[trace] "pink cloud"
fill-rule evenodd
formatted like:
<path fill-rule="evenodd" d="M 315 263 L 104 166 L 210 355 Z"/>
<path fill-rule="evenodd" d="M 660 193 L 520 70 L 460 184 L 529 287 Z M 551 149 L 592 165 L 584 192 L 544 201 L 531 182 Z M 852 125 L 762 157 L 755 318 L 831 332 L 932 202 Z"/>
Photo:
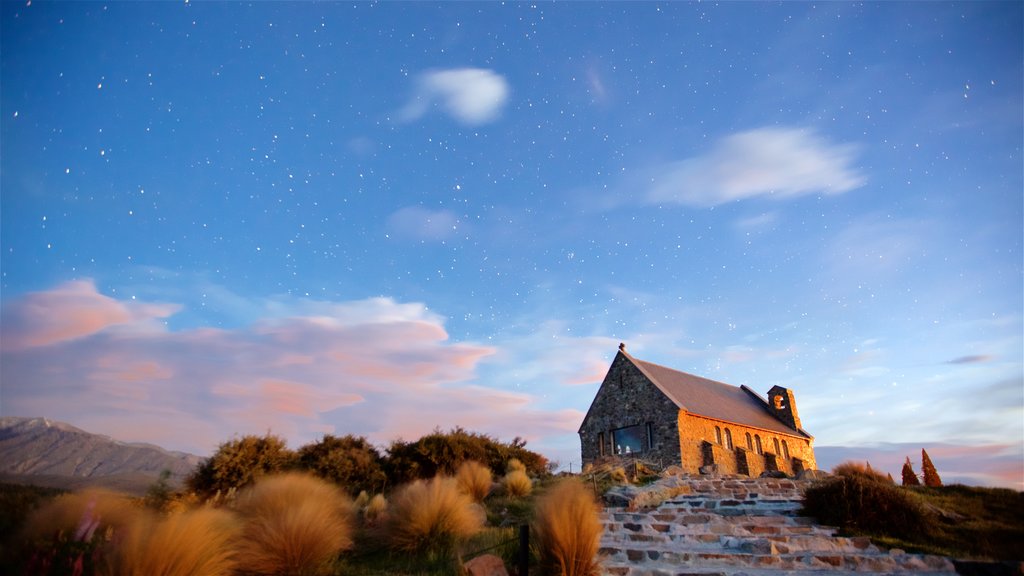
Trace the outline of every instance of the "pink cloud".
<path fill-rule="evenodd" d="M 92 280 L 81 280 L 67 282 L 50 291 L 30 293 L 3 307 L 2 348 L 12 350 L 46 346 L 95 334 L 113 326 L 132 324 L 170 316 L 178 310 L 178 306 L 163 304 L 139 304 L 119 301 L 100 294 Z"/>

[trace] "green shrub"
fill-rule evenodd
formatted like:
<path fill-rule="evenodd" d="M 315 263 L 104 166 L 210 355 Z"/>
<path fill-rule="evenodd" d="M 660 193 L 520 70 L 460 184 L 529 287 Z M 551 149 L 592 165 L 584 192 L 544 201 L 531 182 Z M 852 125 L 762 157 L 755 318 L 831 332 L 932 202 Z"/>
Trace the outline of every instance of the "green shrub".
<path fill-rule="evenodd" d="M 298 467 L 325 479 L 335 482 L 351 495 L 363 491 L 373 492 L 383 490 L 387 479 L 383 467 L 383 458 L 377 449 L 364 438 L 348 435 L 341 437 L 325 435 L 320 441 L 305 445 L 298 450 L 297 457 Z"/>
<path fill-rule="evenodd" d="M 353 530 L 351 525 L 352 505 L 347 496 L 335 486 L 323 480 L 306 474 L 290 473 L 262 478 L 250 489 L 240 494 L 236 506 L 244 524 L 241 543 L 238 548 L 240 570 L 245 574 L 290 575 L 325 574 L 331 572 L 331 563 L 338 553 L 351 546 Z"/>
<path fill-rule="evenodd" d="M 509 496 L 518 497 L 528 496 L 532 489 L 532 481 L 526 473 L 521 470 L 513 469 L 505 475 L 502 485 L 505 491 Z"/>
<path fill-rule="evenodd" d="M 476 534 L 484 525 L 484 510 L 469 497 L 459 490 L 454 479 L 445 477 L 436 477 L 428 481 L 418 480 L 402 487 L 392 497 L 388 525 L 388 534 L 392 547 L 404 551 L 444 556 L 450 555 L 457 543 Z"/>
<path fill-rule="evenodd" d="M 117 536 L 110 558 L 109 574 L 120 576 L 231 576 L 236 566 L 235 548 L 241 527 L 232 513 L 221 509 L 201 508 L 197 510 L 172 515 L 162 518 L 150 513 L 140 513 Z"/>
<path fill-rule="evenodd" d="M 542 456 L 525 448 L 526 442 L 518 438 L 509 443 L 504 443 L 482 434 L 469 432 L 461 428 L 456 428 L 446 434 L 436 430 L 414 442 L 395 441 L 388 448 L 385 466 L 389 480 L 392 484 L 401 484 L 412 480 L 432 478 L 437 475 L 453 475 L 463 462 L 471 460 L 479 462 L 493 470 L 502 470 L 510 459 L 519 459 L 531 474 L 541 476 L 547 473 L 547 460 Z"/>
<path fill-rule="evenodd" d="M 233 489 L 239 489 L 250 485 L 259 478 L 265 475 L 286 471 L 294 465 L 296 455 L 287 448 L 285 439 L 268 434 L 262 437 L 250 435 L 220 444 L 214 455 L 204 460 L 186 480 L 187 487 L 205 497 L 211 497 L 218 493 L 224 494 Z"/>
<path fill-rule="evenodd" d="M 910 492 L 886 481 L 880 481 L 864 474 L 835 475 L 807 489 L 804 496 L 804 512 L 815 517 L 824 524 L 837 526 L 848 532 L 890 534 L 919 534 L 925 536 L 931 531 L 934 520 L 919 498 Z"/>
<path fill-rule="evenodd" d="M 597 558 L 602 530 L 597 504 L 591 491 L 586 488 L 577 479 L 565 479 L 546 491 L 536 502 L 534 526 L 541 565 L 544 573 L 566 576 L 590 576 L 598 573 L 599 563 Z"/>
<path fill-rule="evenodd" d="M 490 469 L 483 465 L 475 461 L 466 461 L 459 468 L 456 474 L 456 479 L 459 489 L 470 496 L 478 503 L 483 501 L 490 491 L 492 483 L 492 474 Z"/>

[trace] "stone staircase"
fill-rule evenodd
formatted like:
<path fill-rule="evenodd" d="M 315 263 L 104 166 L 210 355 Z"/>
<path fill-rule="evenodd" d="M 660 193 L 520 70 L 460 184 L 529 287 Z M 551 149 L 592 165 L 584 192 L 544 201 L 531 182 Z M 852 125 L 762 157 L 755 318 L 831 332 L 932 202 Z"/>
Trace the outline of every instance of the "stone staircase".
<path fill-rule="evenodd" d="M 626 507 L 606 509 L 602 518 L 605 529 L 601 542 L 604 574 L 611 576 L 680 576 L 684 575 L 761 576 L 790 574 L 802 576 L 833 575 L 840 573 L 887 574 L 926 573 L 935 576 L 956 575 L 953 563 L 948 558 L 882 550 L 872 544 L 868 538 L 835 536 L 835 528 L 817 525 L 809 518 L 798 516 L 803 490 L 810 482 L 781 479 L 674 477 L 659 482 L 682 494 L 672 496 L 655 508 L 633 511 Z"/>

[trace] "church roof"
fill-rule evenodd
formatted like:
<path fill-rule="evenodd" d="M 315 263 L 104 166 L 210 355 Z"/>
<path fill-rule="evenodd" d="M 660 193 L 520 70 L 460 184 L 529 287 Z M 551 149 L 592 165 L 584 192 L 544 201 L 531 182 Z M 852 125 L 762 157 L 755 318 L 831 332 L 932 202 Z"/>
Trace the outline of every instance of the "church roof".
<path fill-rule="evenodd" d="M 621 353 L 643 372 L 661 391 L 681 409 L 693 414 L 745 426 L 791 435 L 811 437 L 806 431 L 792 428 L 771 414 L 766 400 L 747 386 L 737 387 L 634 358 L 622 350 Z"/>

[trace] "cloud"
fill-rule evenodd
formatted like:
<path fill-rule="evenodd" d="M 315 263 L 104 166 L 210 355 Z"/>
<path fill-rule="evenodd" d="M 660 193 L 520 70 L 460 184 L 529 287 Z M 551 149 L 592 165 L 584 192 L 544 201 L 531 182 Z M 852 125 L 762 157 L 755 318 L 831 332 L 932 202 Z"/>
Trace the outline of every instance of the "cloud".
<path fill-rule="evenodd" d="M 56 316 L 100 319 L 74 330 L 59 330 L 63 338 L 38 336 L 39 329 L 24 322 L 3 325 L 11 342 L 47 342 L 47 346 L 4 346 L 0 363 L 5 415 L 42 415 L 124 440 L 150 442 L 174 449 L 205 453 L 234 435 L 276 432 L 296 447 L 326 432 L 358 434 L 380 444 L 399 437 L 414 439 L 435 429 L 461 426 L 502 438 L 522 436 L 535 440 L 573 433 L 583 417 L 579 410 L 541 406 L 534 394 L 479 378 L 480 363 L 498 352 L 494 347 L 450 340 L 442 317 L 420 303 L 402 303 L 386 298 L 339 302 L 289 298 L 253 299 L 245 308 L 263 311 L 261 320 L 232 329 L 142 330 L 175 306 L 135 303 L 100 294 L 92 282 L 84 282 L 10 301 L 4 317 L 31 318 L 47 326 L 62 325 Z M 38 302 L 57 302 L 61 305 L 39 306 Z"/>
<path fill-rule="evenodd" d="M 387 222 L 387 229 L 392 233 L 398 236 L 423 240 L 437 241 L 451 237 L 458 232 L 460 221 L 456 214 L 448 210 L 432 210 L 415 206 L 402 208 L 390 215 Z"/>
<path fill-rule="evenodd" d="M 88 336 L 111 328 L 133 326 L 137 329 L 153 329 L 156 325 L 150 321 L 170 316 L 179 310 L 179 306 L 167 304 L 145 304 L 119 301 L 99 294 L 92 280 L 79 280 L 64 283 L 49 291 L 29 293 L 18 299 L 5 304 L 2 311 L 2 327 L 0 331 L 0 345 L 5 350 L 12 350 L 48 346 Z"/>
<path fill-rule="evenodd" d="M 417 78 L 414 96 L 398 114 L 403 121 L 412 121 L 418 119 L 427 113 L 431 107 L 438 105 L 458 122 L 469 125 L 479 125 L 494 121 L 499 115 L 508 98 L 509 88 L 505 78 L 491 70 L 474 68 L 457 68 L 459 69 L 434 70 L 421 73 Z"/>
<path fill-rule="evenodd" d="M 813 194 L 841 194 L 862 186 L 866 180 L 853 166 L 856 148 L 851 145 L 835 145 L 818 136 L 811 130 L 775 127 L 758 129 L 731 135 L 721 140 L 705 155 L 663 164 L 652 171 L 645 199 L 650 203 L 674 203 L 702 207 L 714 206 L 728 202 L 762 196 L 781 199 Z"/>
<path fill-rule="evenodd" d="M 961 364 L 969 364 L 984 363 L 992 361 L 994 357 L 990 355 L 966 355 L 948 361 L 945 363 L 954 365 Z"/>

